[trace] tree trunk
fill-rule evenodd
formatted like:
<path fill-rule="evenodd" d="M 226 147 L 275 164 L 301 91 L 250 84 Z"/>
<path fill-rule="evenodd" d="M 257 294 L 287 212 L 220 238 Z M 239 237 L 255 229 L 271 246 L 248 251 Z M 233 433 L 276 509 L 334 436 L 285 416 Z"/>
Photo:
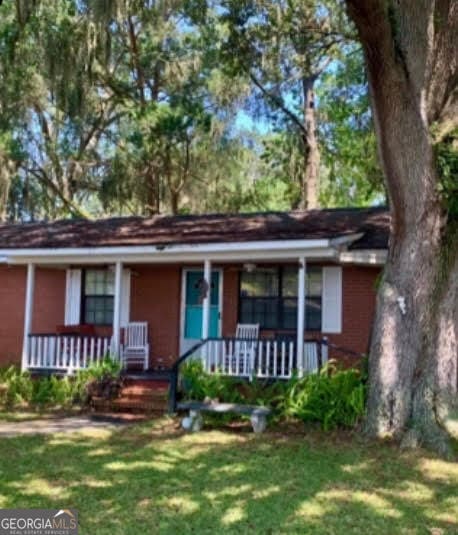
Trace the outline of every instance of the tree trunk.
<path fill-rule="evenodd" d="M 310 78 L 304 78 L 302 82 L 304 105 L 304 130 L 303 134 L 304 156 L 304 164 L 303 177 L 301 187 L 301 196 L 300 209 L 314 209 L 319 207 L 318 199 L 320 154 L 316 131 L 315 101 L 314 88 L 315 77 Z"/>
<path fill-rule="evenodd" d="M 356 24 L 365 53 L 380 155 L 389 196 L 392 220 L 389 254 L 378 299 L 370 356 L 370 382 L 366 428 L 372 436 L 390 435 L 404 436 L 404 444 L 426 444 L 445 452 L 447 445 L 442 426 L 448 406 L 456 399 L 458 340 L 457 324 L 458 246 L 455 220 L 448 214 L 446 201 L 439 193 L 440 178 L 435 157 L 432 125 L 440 122 L 455 87 L 457 74 L 456 49 L 458 6 L 446 0 L 433 2 L 422 0 L 347 0 L 350 15 Z"/>

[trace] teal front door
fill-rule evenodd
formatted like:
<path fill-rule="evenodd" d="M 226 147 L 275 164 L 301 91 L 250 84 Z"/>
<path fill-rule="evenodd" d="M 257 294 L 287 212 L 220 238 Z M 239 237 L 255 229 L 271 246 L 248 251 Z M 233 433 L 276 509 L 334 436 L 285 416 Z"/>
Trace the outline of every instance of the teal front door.
<path fill-rule="evenodd" d="M 184 322 L 181 349 L 181 353 L 190 348 L 202 338 L 202 326 L 203 308 L 202 304 L 203 296 L 203 271 L 187 270 L 184 275 L 184 308 L 183 312 L 184 316 Z M 219 325 L 220 323 L 220 297 L 219 293 L 220 281 L 220 273 L 213 270 L 211 278 L 210 314 L 209 337 L 218 337 L 220 333 Z"/>

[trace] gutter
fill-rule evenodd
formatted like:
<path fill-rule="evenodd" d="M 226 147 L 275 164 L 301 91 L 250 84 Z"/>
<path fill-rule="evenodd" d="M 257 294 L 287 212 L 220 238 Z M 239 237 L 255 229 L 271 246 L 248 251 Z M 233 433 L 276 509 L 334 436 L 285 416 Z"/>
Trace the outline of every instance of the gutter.
<path fill-rule="evenodd" d="M 38 263 L 43 264 L 64 263 L 68 264 L 77 263 L 98 264 L 118 261 L 136 263 L 198 262 L 207 259 L 218 262 L 244 261 L 294 259 L 304 256 L 311 258 L 337 260 L 340 248 L 345 246 L 360 238 L 361 234 L 354 234 L 333 239 L 303 240 L 279 240 L 225 243 L 189 244 L 141 246 L 90 247 L 78 248 L 50 248 L 0 249 L 0 258 L 11 264 L 19 264 Z"/>

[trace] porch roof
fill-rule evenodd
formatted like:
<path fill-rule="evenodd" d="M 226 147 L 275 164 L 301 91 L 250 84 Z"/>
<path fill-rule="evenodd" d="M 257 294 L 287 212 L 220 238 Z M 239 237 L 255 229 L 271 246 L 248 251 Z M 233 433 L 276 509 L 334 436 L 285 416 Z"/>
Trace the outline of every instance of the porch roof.
<path fill-rule="evenodd" d="M 221 214 L 139 217 L 121 217 L 102 219 L 93 221 L 69 219 L 52 222 L 40 222 L 0 225 L 0 257 L 2 250 L 53 249 L 156 246 L 158 249 L 172 245 L 187 245 L 300 240 L 333 240 L 357 235 L 357 239 L 349 245 L 348 250 L 378 250 L 387 248 L 388 242 L 390 217 L 386 207 L 354 208 L 243 214 Z"/>

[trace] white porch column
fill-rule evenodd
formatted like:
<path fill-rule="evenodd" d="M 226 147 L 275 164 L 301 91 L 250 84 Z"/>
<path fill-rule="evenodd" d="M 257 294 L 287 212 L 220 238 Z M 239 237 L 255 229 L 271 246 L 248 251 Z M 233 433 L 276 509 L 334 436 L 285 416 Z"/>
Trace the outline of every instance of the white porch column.
<path fill-rule="evenodd" d="M 206 290 L 203 300 L 202 307 L 203 307 L 202 322 L 202 339 L 206 339 L 209 337 L 210 325 L 210 315 L 211 293 L 211 261 L 206 258 L 204 265 L 204 291 Z"/>
<path fill-rule="evenodd" d="M 297 361 L 298 373 L 301 378 L 303 374 L 304 354 L 304 343 L 305 321 L 305 294 L 306 272 L 306 260 L 304 256 L 299 259 L 298 278 L 298 292 L 297 315 Z"/>
<path fill-rule="evenodd" d="M 27 267 L 26 292 L 25 301 L 24 328 L 24 333 L 21 366 L 24 371 L 27 367 L 28 351 L 29 345 L 29 335 L 31 335 L 33 314 L 33 302 L 35 279 L 35 264 L 29 263 Z"/>
<path fill-rule="evenodd" d="M 119 358 L 120 344 L 121 313 L 122 285 L 122 275 L 123 265 L 120 261 L 115 263 L 115 277 L 114 300 L 113 328 L 113 350 Z"/>

